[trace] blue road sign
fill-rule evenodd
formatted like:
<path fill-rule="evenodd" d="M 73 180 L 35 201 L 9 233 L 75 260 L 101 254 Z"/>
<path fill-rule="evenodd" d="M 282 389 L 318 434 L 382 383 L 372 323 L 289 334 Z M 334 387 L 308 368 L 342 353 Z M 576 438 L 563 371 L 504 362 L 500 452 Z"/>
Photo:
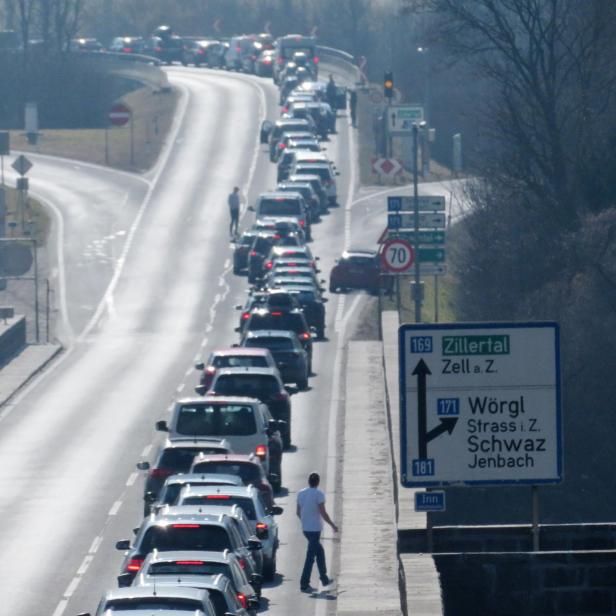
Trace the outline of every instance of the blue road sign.
<path fill-rule="evenodd" d="M 431 491 L 427 492 L 415 492 L 415 512 L 428 512 L 445 511 L 446 508 L 445 503 L 445 491 Z"/>

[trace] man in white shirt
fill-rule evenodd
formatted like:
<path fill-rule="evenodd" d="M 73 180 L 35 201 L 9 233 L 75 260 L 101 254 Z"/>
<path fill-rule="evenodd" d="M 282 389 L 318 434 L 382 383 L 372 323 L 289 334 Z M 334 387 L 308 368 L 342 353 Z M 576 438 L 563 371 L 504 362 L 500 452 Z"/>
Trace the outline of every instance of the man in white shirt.
<path fill-rule="evenodd" d="M 303 532 L 308 542 L 306 558 L 300 580 L 300 588 L 302 592 L 310 592 L 314 590 L 310 585 L 310 579 L 314 562 L 316 557 L 320 580 L 323 586 L 329 586 L 334 582 L 327 574 L 324 549 L 319 541 L 323 526 L 323 519 L 331 526 L 335 533 L 339 530 L 330 518 L 325 508 L 325 495 L 318 488 L 321 479 L 317 472 L 312 472 L 308 478 L 308 487 L 301 490 L 297 496 L 297 508 L 296 512 L 301 521 Z"/>

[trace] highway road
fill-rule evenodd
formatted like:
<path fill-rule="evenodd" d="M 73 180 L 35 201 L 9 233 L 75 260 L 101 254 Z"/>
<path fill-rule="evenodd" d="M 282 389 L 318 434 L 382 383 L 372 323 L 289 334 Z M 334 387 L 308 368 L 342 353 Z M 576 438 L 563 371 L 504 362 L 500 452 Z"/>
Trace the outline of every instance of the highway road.
<path fill-rule="evenodd" d="M 278 117 L 277 93 L 271 82 L 241 75 L 178 67 L 169 70 L 170 81 L 182 91 L 179 113 L 166 148 L 155 168 L 141 178 L 74 162 L 38 157 L 30 174 L 33 193 L 44 199 L 55 212 L 57 244 L 53 277 L 60 290 L 61 336 L 68 348 L 63 357 L 0 413 L 0 578 L 4 589 L 2 613 L 18 616 L 75 614 L 94 610 L 102 591 L 114 586 L 123 554 L 113 549 L 117 539 L 130 538 L 141 520 L 143 476 L 134 469 L 137 460 L 150 458 L 158 438 L 153 422 L 165 417 L 175 396 L 190 394 L 198 379 L 192 364 L 212 349 L 236 342 L 237 312 L 232 308 L 246 296 L 247 279 L 232 275 L 226 197 L 233 185 L 240 185 L 250 203 L 261 192 L 275 186 L 275 171 L 257 137 L 261 120 Z M 306 545 L 294 513 L 296 493 L 312 469 L 321 472 L 331 511 L 336 512 L 336 478 L 341 457 L 338 447 L 345 334 L 364 296 L 329 296 L 326 341 L 317 343 L 310 391 L 293 396 L 293 438 L 295 450 L 284 455 L 283 494 L 277 581 L 264 590 L 271 614 L 324 614 L 336 604 L 326 592 L 313 597 L 299 593 L 299 573 Z M 354 139 L 346 118 L 338 119 L 339 133 L 326 147 L 340 170 L 339 199 L 341 204 L 315 228 L 313 245 L 325 277 L 345 243 L 351 243 L 353 194 L 355 190 Z M 336 562 L 336 540 L 326 531 L 324 540 L 331 564 Z M 372 237 L 358 237 L 356 241 L 374 241 Z"/>

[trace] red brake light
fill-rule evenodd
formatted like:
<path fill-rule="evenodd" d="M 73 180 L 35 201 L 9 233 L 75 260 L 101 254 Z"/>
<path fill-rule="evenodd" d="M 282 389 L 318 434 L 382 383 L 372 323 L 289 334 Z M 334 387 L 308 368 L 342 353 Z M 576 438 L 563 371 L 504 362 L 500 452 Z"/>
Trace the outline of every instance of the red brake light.
<path fill-rule="evenodd" d="M 272 261 L 268 261 L 267 263 L 266 261 L 265 268 L 268 269 L 272 269 L 273 265 L 273 263 Z"/>
<path fill-rule="evenodd" d="M 249 318 L 250 314 L 249 312 L 244 312 L 242 315 L 242 320 L 247 320 Z"/>
<path fill-rule="evenodd" d="M 160 478 L 165 478 L 173 474 L 174 473 L 173 469 L 161 468 L 153 468 L 155 469 L 151 469 L 150 474 L 151 477 Z"/>
<path fill-rule="evenodd" d="M 247 609 L 248 608 L 246 596 L 242 593 L 237 592 L 237 597 L 243 608 L 243 609 Z"/>
<path fill-rule="evenodd" d="M 286 107 L 282 107 L 282 112 L 285 113 L 288 111 L 288 106 L 284 106 Z"/>
<path fill-rule="evenodd" d="M 128 47 L 124 47 L 122 51 L 125 53 L 132 53 L 132 48 Z"/>
<path fill-rule="evenodd" d="M 265 460 L 267 452 L 266 446 L 264 445 L 257 445 L 256 450 L 255 448 L 255 453 L 261 460 Z"/>
<path fill-rule="evenodd" d="M 300 338 L 304 340 L 308 340 L 311 339 L 311 335 L 309 332 L 305 332 L 300 335 Z"/>
<path fill-rule="evenodd" d="M 254 250 L 250 252 L 250 256 L 254 257 L 258 255 L 257 251 Z"/>
<path fill-rule="evenodd" d="M 303 227 L 305 226 L 305 221 L 302 219 L 300 219 L 299 222 L 300 226 Z"/>
<path fill-rule="evenodd" d="M 198 566 L 204 564 L 204 561 L 196 561 L 185 560 L 181 561 L 175 561 L 175 564 L 178 565 Z"/>
<path fill-rule="evenodd" d="M 278 146 L 279 149 L 283 149 L 287 146 L 283 143 L 279 143 Z"/>
<path fill-rule="evenodd" d="M 240 53 L 241 51 L 241 47 L 236 47 L 236 52 Z"/>
<path fill-rule="evenodd" d="M 162 48 L 158 47 L 157 47 L 153 50 L 156 52 L 161 52 L 162 50 Z"/>
<path fill-rule="evenodd" d="M 266 530 L 268 529 L 268 525 L 266 523 L 262 522 L 257 522 L 256 525 L 256 529 L 259 530 Z"/>
<path fill-rule="evenodd" d="M 284 400 L 288 399 L 288 395 L 286 392 L 282 391 L 278 393 L 274 396 L 275 401 L 276 400 Z"/>
<path fill-rule="evenodd" d="M 241 568 L 244 569 L 246 568 L 246 560 L 243 558 L 239 558 L 238 561 Z"/>
<path fill-rule="evenodd" d="M 176 524 L 172 524 L 171 527 L 174 528 L 200 528 L 200 524 L 184 523 L 178 523 Z"/>
<path fill-rule="evenodd" d="M 270 313 L 272 316 L 282 316 L 283 313 L 279 311 L 274 311 Z"/>
<path fill-rule="evenodd" d="M 264 58 L 263 61 L 264 64 L 269 64 L 271 63 L 271 59 L 269 58 Z"/>
<path fill-rule="evenodd" d="M 208 500 L 229 500 L 231 496 L 225 495 L 216 494 L 214 495 L 207 495 L 206 498 Z"/>
<path fill-rule="evenodd" d="M 144 559 L 136 558 L 132 558 L 128 563 L 126 568 L 127 572 L 138 572 L 140 569 L 144 561 Z"/>
<path fill-rule="evenodd" d="M 313 58 L 313 62 L 316 64 L 320 63 L 319 62 L 319 58 L 318 56 L 314 56 Z"/>
<path fill-rule="evenodd" d="M 205 371 L 206 373 L 211 374 L 215 374 L 216 370 L 216 368 L 212 366 L 208 366 Z"/>

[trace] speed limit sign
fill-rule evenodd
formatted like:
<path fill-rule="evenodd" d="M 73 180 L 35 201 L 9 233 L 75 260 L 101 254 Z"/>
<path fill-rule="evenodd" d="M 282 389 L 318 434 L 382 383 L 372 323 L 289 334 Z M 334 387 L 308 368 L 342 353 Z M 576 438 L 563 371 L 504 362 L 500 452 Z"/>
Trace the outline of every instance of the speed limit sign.
<path fill-rule="evenodd" d="M 414 262 L 415 257 L 413 248 L 409 242 L 403 239 L 397 238 L 385 242 L 381 254 L 381 262 L 383 269 L 393 273 L 403 273 L 410 269 Z"/>

